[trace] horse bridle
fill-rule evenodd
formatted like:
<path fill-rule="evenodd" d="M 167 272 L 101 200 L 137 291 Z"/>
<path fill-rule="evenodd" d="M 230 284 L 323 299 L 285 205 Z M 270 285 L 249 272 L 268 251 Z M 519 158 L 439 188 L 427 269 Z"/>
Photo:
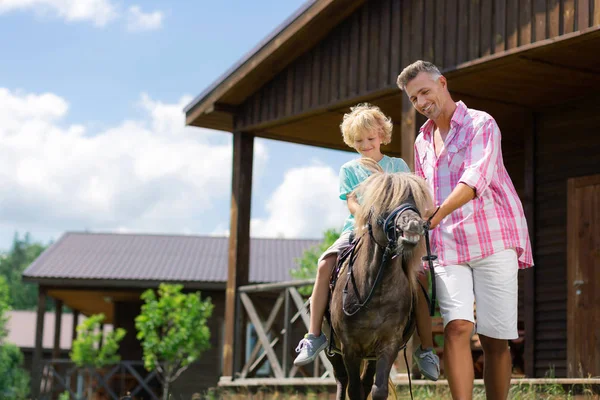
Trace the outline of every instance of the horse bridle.
<path fill-rule="evenodd" d="M 377 224 L 382 227 L 388 241 L 385 246 L 381 245 L 376 239 L 373 234 L 372 225 L 369 221 L 367 224 L 368 232 L 376 246 L 384 249 L 382 257 L 375 280 L 366 298 L 362 302 L 353 273 L 354 255 L 354 251 L 358 245 L 359 237 L 352 248 L 348 265 L 347 279 L 343 290 L 342 303 L 343 312 L 348 316 L 353 316 L 368 304 L 376 288 L 380 282 L 383 276 L 383 271 L 389 260 L 393 259 L 398 255 L 397 251 L 399 234 L 403 234 L 402 230 L 396 226 L 395 220 L 403 213 L 410 210 L 415 212 L 420 218 L 421 214 L 413 204 L 405 203 L 394 209 L 385 219 L 377 217 Z M 352 311 L 346 310 L 346 299 L 350 282 L 351 282 L 358 302 Z"/>

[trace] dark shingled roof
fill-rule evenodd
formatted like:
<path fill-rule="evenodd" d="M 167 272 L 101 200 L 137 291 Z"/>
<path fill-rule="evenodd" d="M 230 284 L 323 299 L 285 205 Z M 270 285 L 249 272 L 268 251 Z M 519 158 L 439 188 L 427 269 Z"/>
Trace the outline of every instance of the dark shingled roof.
<path fill-rule="evenodd" d="M 83 280 L 155 282 L 169 281 L 180 282 L 207 282 L 222 283 L 227 281 L 228 257 L 228 237 L 98 233 L 76 233 L 70 232 L 65 234 L 37 258 L 23 273 L 23 277 L 29 281 L 60 283 L 64 280 Z M 295 259 L 302 256 L 303 252 L 312 246 L 319 244 L 320 240 L 296 239 L 261 239 L 251 238 L 249 281 L 254 282 L 276 282 L 290 280 L 289 270 L 296 267 Z"/>

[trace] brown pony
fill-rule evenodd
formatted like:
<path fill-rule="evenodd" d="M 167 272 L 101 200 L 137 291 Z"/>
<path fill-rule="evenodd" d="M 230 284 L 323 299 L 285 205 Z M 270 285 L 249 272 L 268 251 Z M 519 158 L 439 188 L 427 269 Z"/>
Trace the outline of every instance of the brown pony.
<path fill-rule="evenodd" d="M 337 400 L 345 399 L 346 388 L 350 400 L 364 400 L 371 393 L 373 400 L 386 399 L 388 395 L 388 381 L 391 368 L 400 350 L 409 339 L 415 329 L 414 316 L 418 289 L 417 276 L 421 268 L 421 256 L 425 254 L 423 213 L 432 206 L 430 194 L 424 180 L 410 173 L 378 173 L 373 174 L 359 186 L 356 192 L 361 207 L 356 214 L 356 246 L 344 262 L 338 280 L 331 294 L 330 311 L 330 320 L 335 333 L 333 340 L 339 351 L 328 355 L 332 363 L 337 384 Z M 362 360 L 368 360 L 366 366 L 361 374 Z M 371 169 L 378 169 L 376 164 Z"/>

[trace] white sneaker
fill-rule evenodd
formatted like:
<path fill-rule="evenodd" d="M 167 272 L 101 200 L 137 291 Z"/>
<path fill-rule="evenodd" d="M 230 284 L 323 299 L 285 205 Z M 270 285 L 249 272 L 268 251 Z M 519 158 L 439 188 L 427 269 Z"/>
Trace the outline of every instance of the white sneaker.
<path fill-rule="evenodd" d="M 296 349 L 299 354 L 294 361 L 294 365 L 298 366 L 302 366 L 310 363 L 315 360 L 319 352 L 323 350 L 327 345 L 327 337 L 322 333 L 318 338 L 312 334 L 306 334 L 304 338 L 300 341 Z"/>
<path fill-rule="evenodd" d="M 413 359 L 417 364 L 421 372 L 425 378 L 436 382 L 439 378 L 440 372 L 439 357 L 435 354 L 434 354 L 432 349 L 423 350 L 420 345 L 416 350 L 413 355 Z"/>

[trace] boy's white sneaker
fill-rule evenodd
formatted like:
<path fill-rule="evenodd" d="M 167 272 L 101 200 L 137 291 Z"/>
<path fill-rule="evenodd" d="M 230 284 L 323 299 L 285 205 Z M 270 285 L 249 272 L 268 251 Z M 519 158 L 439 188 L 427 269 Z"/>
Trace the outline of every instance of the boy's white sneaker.
<path fill-rule="evenodd" d="M 413 355 L 413 358 L 422 374 L 428 379 L 436 382 L 439 378 L 440 372 L 439 357 L 433 353 L 433 349 L 429 348 L 425 350 L 418 346 Z"/>
<path fill-rule="evenodd" d="M 322 333 L 317 337 L 309 333 L 300 341 L 296 349 L 299 354 L 294 361 L 294 365 L 298 366 L 302 366 L 313 362 L 316 358 L 319 352 L 323 350 L 327 345 L 327 340 L 326 336 Z"/>

